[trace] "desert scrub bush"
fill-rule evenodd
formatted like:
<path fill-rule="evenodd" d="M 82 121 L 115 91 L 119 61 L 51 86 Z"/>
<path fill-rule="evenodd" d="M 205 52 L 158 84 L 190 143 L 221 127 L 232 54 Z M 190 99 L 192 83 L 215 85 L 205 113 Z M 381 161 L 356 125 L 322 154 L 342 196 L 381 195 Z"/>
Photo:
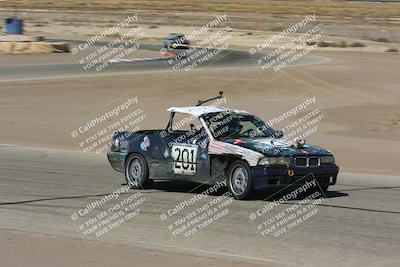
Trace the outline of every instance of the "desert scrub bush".
<path fill-rule="evenodd" d="M 346 42 L 345 41 L 341 41 L 339 44 L 339 48 L 340 47 L 344 48 L 348 46 Z"/>
<path fill-rule="evenodd" d="M 121 37 L 121 34 L 118 32 L 113 32 L 115 33 L 111 33 L 107 34 L 107 37 L 113 37 L 118 38 L 116 37 Z"/>
<path fill-rule="evenodd" d="M 384 51 L 386 52 L 390 52 L 395 53 L 399 52 L 399 50 L 395 48 L 390 48 Z"/>
<path fill-rule="evenodd" d="M 318 47 L 330 47 L 332 44 L 329 42 L 324 41 L 320 41 L 319 43 L 318 41 Z"/>
<path fill-rule="evenodd" d="M 354 43 L 353 43 L 349 46 L 352 47 L 366 47 L 366 45 L 362 43 L 356 42 Z"/>
<path fill-rule="evenodd" d="M 389 40 L 385 38 L 379 38 L 375 40 L 378 42 L 389 42 Z"/>
<path fill-rule="evenodd" d="M 283 25 L 274 25 L 270 27 L 269 30 L 272 31 L 282 31 L 286 29 Z"/>
<path fill-rule="evenodd" d="M 330 43 L 330 46 L 333 47 L 338 47 L 343 48 L 347 47 L 347 43 L 343 41 L 339 41 L 341 42 L 334 42 Z"/>
<path fill-rule="evenodd" d="M 353 42 L 355 43 L 350 44 L 350 47 L 365 47 L 366 45 L 362 43 L 357 42 Z"/>

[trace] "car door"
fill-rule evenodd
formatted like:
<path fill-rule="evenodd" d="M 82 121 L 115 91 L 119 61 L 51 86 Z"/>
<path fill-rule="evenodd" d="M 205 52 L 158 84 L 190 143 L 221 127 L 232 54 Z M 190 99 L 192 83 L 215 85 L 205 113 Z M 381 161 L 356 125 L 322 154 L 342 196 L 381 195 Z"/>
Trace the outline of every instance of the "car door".
<path fill-rule="evenodd" d="M 208 143 L 202 142 L 195 142 L 193 143 L 174 143 L 171 149 L 171 155 L 172 171 L 174 175 L 180 177 L 181 179 L 201 182 L 206 184 L 209 179 L 210 173 L 210 158 L 208 152 Z"/>
<path fill-rule="evenodd" d="M 191 122 L 189 128 L 183 129 L 182 128 L 178 130 L 174 126 L 175 131 L 170 131 L 168 135 L 165 139 L 168 143 L 167 147 L 168 151 L 168 157 L 166 161 L 167 166 L 166 167 L 167 175 L 173 179 L 193 181 L 204 183 L 208 182 L 210 171 L 210 159 L 208 153 L 208 138 L 204 137 L 205 132 L 197 118 L 195 119 L 198 121 L 192 120 L 185 120 Z M 174 121 L 179 120 L 178 118 L 174 118 Z"/>

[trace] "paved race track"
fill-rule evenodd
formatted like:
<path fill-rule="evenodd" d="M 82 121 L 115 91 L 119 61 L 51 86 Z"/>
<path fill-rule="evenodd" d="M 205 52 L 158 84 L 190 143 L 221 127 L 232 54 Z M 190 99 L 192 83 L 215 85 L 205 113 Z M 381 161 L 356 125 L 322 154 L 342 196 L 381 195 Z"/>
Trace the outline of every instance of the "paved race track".
<path fill-rule="evenodd" d="M 107 237 L 105 241 L 144 247 L 151 247 L 168 250 L 178 250 L 193 254 L 208 254 L 216 256 L 280 263 L 290 266 L 299 264 L 307 266 L 396 266 L 400 261 L 400 233 L 398 229 L 400 221 L 400 181 L 398 177 L 388 176 L 341 173 L 336 186 L 330 188 L 326 199 L 317 208 L 320 215 L 313 223 L 303 223 L 299 229 L 284 238 L 262 237 L 249 220 L 250 213 L 265 206 L 269 202 L 263 200 L 264 195 L 248 201 L 232 201 L 229 207 L 232 216 L 217 223 L 198 234 L 188 238 L 171 237 L 168 227 L 160 219 L 160 214 L 186 199 L 190 199 L 203 189 L 198 189 L 186 194 L 196 185 L 162 181 L 154 183 L 151 189 L 141 190 L 132 190 L 121 195 L 128 197 L 137 192 L 142 192 L 146 198 L 139 215 Z M 84 238 L 72 221 L 71 215 L 88 204 L 121 187 L 125 183 L 122 174 L 112 171 L 103 155 L 87 154 L 72 151 L 8 146 L 0 146 L 0 228 L 5 228 L 80 238 Z M 217 199 L 224 191 L 219 192 L 193 204 L 199 207 L 207 201 Z M 288 201 L 276 208 L 282 210 L 292 205 L 293 201 Z M 189 211 L 182 210 L 183 215 Z M 101 208 L 105 209 L 109 203 Z"/>
<path fill-rule="evenodd" d="M 100 75 L 110 75 L 127 74 L 135 72 L 166 71 L 172 71 L 173 66 L 184 60 L 183 58 L 175 60 L 173 64 L 168 64 L 166 60 L 149 60 L 133 62 L 118 62 L 106 69 L 106 71 L 96 72 L 93 68 L 89 70 L 84 70 L 76 61 L 80 58 L 77 56 L 75 57 L 71 54 L 65 54 L 60 62 L 48 62 L 26 63 L 16 63 L 10 62 L 0 65 L 0 81 L 8 81 L 29 80 L 74 77 Z M 259 56 L 250 57 L 248 52 L 232 50 L 222 50 L 200 64 L 196 69 L 207 68 L 228 68 L 257 67 L 255 61 Z M 299 65 L 318 64 L 326 61 L 326 58 L 319 56 L 308 55 L 292 65 Z M 157 52 L 160 51 L 161 46 L 145 44 L 141 44 L 140 49 L 143 49 Z M 187 49 L 175 49 L 175 54 L 184 53 Z M 195 48 L 192 53 L 186 52 L 190 55 L 197 53 L 200 48 Z M 157 53 L 153 58 L 159 58 L 162 53 Z M 211 52 L 215 52 L 215 49 L 207 49 Z M 99 44 L 104 45 L 104 42 L 99 42 Z M 135 58 L 135 54 L 131 57 Z M 189 61 L 194 62 L 195 60 Z"/>

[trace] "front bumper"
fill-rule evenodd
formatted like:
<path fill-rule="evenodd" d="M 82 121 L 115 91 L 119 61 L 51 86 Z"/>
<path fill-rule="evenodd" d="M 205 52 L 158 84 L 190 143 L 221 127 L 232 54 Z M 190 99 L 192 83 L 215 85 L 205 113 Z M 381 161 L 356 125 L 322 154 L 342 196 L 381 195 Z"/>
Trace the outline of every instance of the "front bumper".
<path fill-rule="evenodd" d="M 310 178 L 315 178 L 319 185 L 323 186 L 332 185 L 336 184 L 337 175 L 339 171 L 339 167 L 335 164 L 322 164 L 317 167 L 300 167 L 284 166 L 270 167 L 258 166 L 252 168 L 252 176 L 254 181 L 254 185 L 255 189 L 259 189 L 277 186 L 286 186 L 298 182 L 300 183 L 304 181 L 305 183 L 305 177 Z"/>

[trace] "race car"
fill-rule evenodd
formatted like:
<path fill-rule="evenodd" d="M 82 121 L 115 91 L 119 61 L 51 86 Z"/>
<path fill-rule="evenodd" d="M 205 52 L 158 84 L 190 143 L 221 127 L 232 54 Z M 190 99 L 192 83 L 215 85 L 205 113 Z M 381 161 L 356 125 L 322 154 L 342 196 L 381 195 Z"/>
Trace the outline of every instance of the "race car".
<path fill-rule="evenodd" d="M 118 132 L 114 133 L 111 149 L 107 154 L 108 159 L 113 169 L 124 173 L 127 184 L 132 188 L 144 188 L 154 180 L 180 180 L 189 181 L 212 185 L 224 182 L 235 199 L 245 199 L 250 197 L 254 191 L 265 188 L 291 185 L 297 181 L 304 181 L 304 177 L 311 174 L 317 180 L 320 190 L 326 191 L 329 185 L 335 185 L 339 168 L 335 163 L 334 157 L 330 151 L 307 143 L 301 139 L 292 141 L 284 138 L 282 131 L 274 130 L 259 118 L 243 110 L 234 110 L 213 105 L 203 106 L 206 102 L 224 97 L 220 91 L 219 96 L 203 101 L 199 101 L 198 105 L 186 107 L 172 107 L 168 109 L 170 113 L 170 119 L 165 129 L 151 130 L 143 130 L 135 132 Z M 184 124 L 189 124 L 189 129 L 181 129 Z M 179 119 L 182 115 L 187 117 Z"/>
<path fill-rule="evenodd" d="M 165 38 L 164 39 L 163 44 L 165 48 L 171 49 L 178 48 L 188 48 L 190 44 L 189 40 L 186 38 L 184 34 L 178 33 L 171 33 Z"/>

